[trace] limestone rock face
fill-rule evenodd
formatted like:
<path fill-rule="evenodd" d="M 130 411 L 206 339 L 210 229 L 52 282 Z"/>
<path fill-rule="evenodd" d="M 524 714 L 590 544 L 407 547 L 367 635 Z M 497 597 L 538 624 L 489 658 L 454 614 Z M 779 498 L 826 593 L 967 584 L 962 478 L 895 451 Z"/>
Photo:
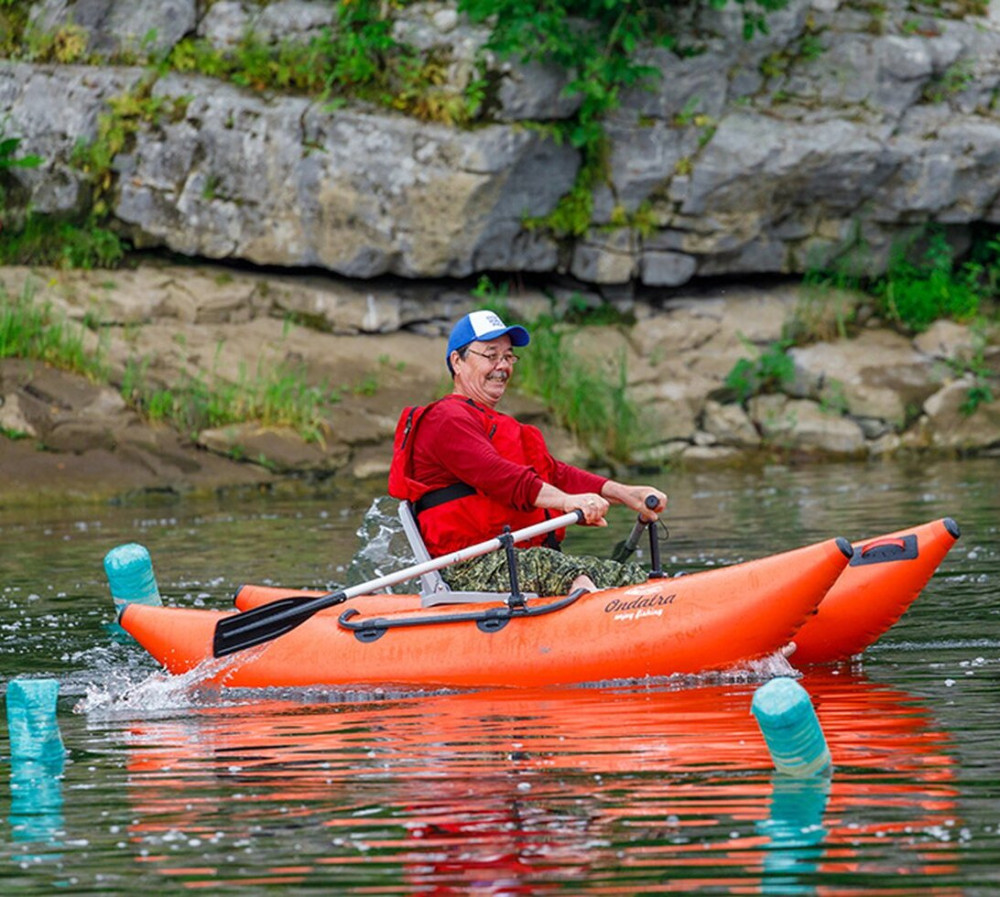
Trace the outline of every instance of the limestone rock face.
<path fill-rule="evenodd" d="M 5 296 L 19 296 L 29 282 L 107 366 L 109 386 L 7 358 L 0 365 L 0 464 L 17 451 L 19 470 L 44 465 L 48 451 L 69 471 L 82 456 L 124 483 L 270 483 L 273 473 L 384 475 L 398 410 L 447 391 L 443 340 L 452 321 L 476 305 L 463 278 L 494 272 L 547 275 L 545 291 L 523 280 L 510 301 L 530 315 L 584 300 L 635 313 L 637 324 L 573 335 L 566 349 L 595 360 L 644 412 L 638 461 L 708 463 L 760 451 L 857 457 L 916 451 L 1000 453 L 1000 339 L 963 324 L 939 321 L 914 339 L 874 326 L 847 340 L 836 333 L 854 299 L 826 294 L 818 301 L 799 285 L 770 286 L 759 275 L 794 274 L 844 261 L 873 273 L 884 270 L 894 245 L 935 222 L 961 247 L 977 225 L 1000 223 L 1000 13 L 964 18 L 926 17 L 901 0 L 866 9 L 842 0 L 796 0 L 768 16 L 768 34 L 743 41 L 740 3 L 678 11 L 696 54 L 640 47 L 640 58 L 661 77 L 627 92 L 605 123 L 608 168 L 592 189 L 592 216 L 559 235 L 538 225 L 574 187 L 583 160 L 576 148 L 552 135 L 579 110 L 580 96 L 567 89 L 574 72 L 496 57 L 485 49 L 489 31 L 462 18 L 453 3 L 429 0 L 393 8 L 393 35 L 443 72 L 442 95 L 461 100 L 469 87 L 486 91 L 478 120 L 465 128 L 407 118 L 385 106 L 247 89 L 200 74 L 167 72 L 151 64 L 187 38 L 230 49 L 250 35 L 263 44 L 310 40 L 338 26 L 335 5 L 325 0 L 28 0 L 30 29 L 81 44 L 91 65 L 0 60 L 0 134 L 44 160 L 38 168 L 2 168 L 5 224 L 32 212 L 82 220 L 96 207 L 107 210 L 107 224 L 142 249 L 167 250 L 198 262 L 104 273 L 0 269 Z M 137 364 L 152 389 L 195 383 L 241 386 L 274 372 L 289 373 L 324 396 L 324 416 L 307 438 L 283 424 L 215 426 L 184 434 L 143 419 L 120 395 Z M 790 321 L 808 319 L 819 340 L 789 352 L 795 376 L 742 403 L 728 377 L 735 364 L 776 351 Z M 512 396 L 511 409 L 547 427 L 560 456 L 586 464 L 587 456 L 534 400 Z M 120 126 L 122 138 L 96 174 L 109 126 Z"/>
<path fill-rule="evenodd" d="M 928 363 L 928 358 L 917 351 L 909 339 L 890 331 L 865 331 L 856 340 L 817 344 L 790 351 L 796 367 L 795 392 L 836 406 L 859 418 L 879 418 L 889 422 L 897 431 L 905 425 L 909 408 L 919 408 L 940 386 L 946 375 L 945 366 Z"/>
<path fill-rule="evenodd" d="M 807 400 L 792 399 L 783 395 L 764 395 L 752 399 L 750 403 L 750 415 L 768 441 L 784 449 L 837 456 L 860 457 L 866 454 L 864 433 L 859 425 L 848 418 L 826 411 L 817 403 Z"/>
<path fill-rule="evenodd" d="M 197 20 L 197 0 L 77 0 L 43 0 L 34 4 L 31 13 L 31 24 L 40 31 L 54 31 L 66 26 L 74 26 L 86 33 L 89 51 L 99 53 L 119 53 L 125 51 L 162 51 L 170 48 L 194 28 Z"/>
<path fill-rule="evenodd" d="M 267 100 L 199 78 L 168 77 L 157 83 L 157 94 L 177 98 L 194 95 L 183 118 L 141 136 L 132 152 L 121 159 L 122 185 L 114 211 L 140 245 L 161 244 L 186 255 L 249 260 L 259 264 L 324 268 L 352 277 L 366 278 L 388 273 L 412 277 L 464 276 L 478 270 L 517 267 L 542 271 L 554 266 L 556 244 L 542 235 L 522 231 L 521 215 L 546 215 L 572 183 L 578 163 L 574 152 L 534 133 L 495 126 L 468 132 L 361 112 L 328 111 L 303 99 Z"/>
<path fill-rule="evenodd" d="M 948 384 L 928 399 L 924 406 L 925 418 L 920 421 L 920 431 L 933 447 L 954 451 L 967 452 L 1000 447 L 1000 402 L 994 400 L 977 404 L 970 403 L 970 391 L 975 385 L 973 378 L 963 377 Z"/>
<path fill-rule="evenodd" d="M 711 399 L 705 402 L 703 428 L 720 444 L 744 448 L 758 448 L 761 444 L 761 436 L 747 412 L 738 404 L 722 404 Z"/>
<path fill-rule="evenodd" d="M 492 271 L 566 273 L 609 294 L 622 287 L 675 288 L 702 277 L 802 272 L 850 256 L 861 240 L 868 270 L 883 269 L 893 245 L 933 221 L 945 225 L 958 241 L 977 223 L 1000 223 L 1000 127 L 992 103 L 1000 78 L 1000 16 L 921 19 L 901 0 L 868 11 L 837 0 L 792 0 L 786 9 L 768 15 L 769 34 L 743 41 L 739 7 L 689 10 L 683 27 L 701 52 L 681 56 L 662 50 L 639 50 L 660 78 L 623 94 L 621 106 L 607 119 L 608 176 L 594 187 L 591 226 L 578 236 L 554 235 L 528 222 L 547 215 L 570 190 L 581 162 L 577 151 L 522 125 L 527 120 L 545 126 L 575 115 L 580 97 L 566 88 L 573 73 L 496 57 L 483 50 L 489 31 L 467 22 L 449 2 L 414 3 L 394 12 L 393 33 L 444 71 L 443 92 L 458 98 L 472 83 L 491 85 L 481 120 L 468 130 L 403 118 L 387 110 L 358 104 L 332 110 L 321 99 L 253 92 L 200 75 L 156 74 L 152 69 L 0 63 L 0 105 L 8 116 L 5 128 L 45 161 L 40 169 L 7 172 L 20 188 L 8 192 L 27 207 L 53 214 L 83 214 L 95 197 L 75 155 L 97 137 L 98 122 L 114 97 L 135 91 L 142 79 L 154 78 L 153 96 L 172 100 L 171 112 L 142 122 L 111 164 L 111 221 L 142 247 L 162 247 L 185 255 L 291 267 L 315 267 L 362 279 L 388 273 L 412 279 L 461 276 Z M 316 0 L 226 0 L 210 4 L 179 0 L 35 0 L 31 27 L 43 31 L 82 28 L 90 51 L 114 60 L 165 52 L 185 37 L 199 37 L 220 48 L 235 46 L 248 32 L 264 43 L 310 39 L 337 25 L 334 5 Z"/>

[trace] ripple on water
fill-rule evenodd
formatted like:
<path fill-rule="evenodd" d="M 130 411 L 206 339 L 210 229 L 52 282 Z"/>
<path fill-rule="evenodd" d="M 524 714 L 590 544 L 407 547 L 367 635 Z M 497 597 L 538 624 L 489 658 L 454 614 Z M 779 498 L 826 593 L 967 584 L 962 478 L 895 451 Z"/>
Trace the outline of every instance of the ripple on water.
<path fill-rule="evenodd" d="M 69 753 L 63 774 L 22 784 L 12 763 L 10 825 L 0 833 L 0 866 L 20 895 L 47 895 L 55 889 L 114 895 L 149 888 L 175 894 L 195 889 L 335 893 L 659 893 L 666 889 L 722 893 L 972 893 L 996 886 L 998 764 L 996 694 L 1000 638 L 994 637 L 999 555 L 993 460 L 980 465 L 875 465 L 669 475 L 672 567 L 693 570 L 759 556 L 835 534 L 860 537 L 951 514 L 962 524 L 963 536 L 912 610 L 858 664 L 802 672 L 834 757 L 833 777 L 802 783 L 775 776 L 749 704 L 758 681 L 798 672 L 782 658 L 711 676 L 601 683 L 584 688 L 479 692 L 377 688 L 226 690 L 208 684 L 213 668 L 169 678 L 134 643 L 116 641 L 105 626 L 112 612 L 100 560 L 113 545 L 139 540 L 150 548 L 163 595 L 176 603 L 223 607 L 239 581 L 320 585 L 342 579 L 356 551 L 355 530 L 367 503 L 257 501 L 195 506 L 179 501 L 162 511 L 123 506 L 64 521 L 65 509 L 45 520 L 0 510 L 0 676 L 49 675 L 63 686 L 59 724 Z M 363 563 L 383 571 L 406 560 L 391 528 L 392 507 L 379 505 Z M 603 555 L 621 534 L 576 527 L 569 551 Z M 635 519 L 615 508 L 621 531 Z"/>

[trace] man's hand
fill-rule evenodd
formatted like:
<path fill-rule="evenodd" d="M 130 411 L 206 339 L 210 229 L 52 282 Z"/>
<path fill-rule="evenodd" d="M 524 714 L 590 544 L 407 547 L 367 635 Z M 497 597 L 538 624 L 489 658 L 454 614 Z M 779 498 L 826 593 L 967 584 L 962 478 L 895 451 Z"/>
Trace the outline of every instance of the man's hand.
<path fill-rule="evenodd" d="M 602 490 L 602 495 L 610 501 L 622 504 L 634 510 L 649 522 L 658 519 L 659 514 L 665 511 L 668 499 L 666 494 L 653 486 L 645 485 L 626 485 L 608 479 Z M 647 507 L 646 500 L 650 495 L 656 498 L 657 504 L 652 508 Z"/>

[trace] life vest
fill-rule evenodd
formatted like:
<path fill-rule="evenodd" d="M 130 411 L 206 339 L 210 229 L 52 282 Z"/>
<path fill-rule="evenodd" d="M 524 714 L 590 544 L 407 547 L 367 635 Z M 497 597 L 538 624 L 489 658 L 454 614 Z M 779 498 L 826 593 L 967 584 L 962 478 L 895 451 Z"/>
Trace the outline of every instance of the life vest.
<path fill-rule="evenodd" d="M 434 488 L 413 478 L 413 453 L 416 429 L 426 413 L 438 402 L 404 408 L 397 423 L 388 482 L 389 495 L 412 502 L 425 543 L 431 556 L 440 556 L 500 535 L 506 525 L 515 530 L 544 521 L 551 516 L 548 510 L 536 508 L 521 512 L 478 492 L 473 486 L 458 481 L 445 487 Z M 554 466 L 540 430 L 530 425 L 520 423 L 513 417 L 481 407 L 468 399 L 452 394 L 438 401 L 464 401 L 481 422 L 486 435 L 501 456 L 508 460 L 531 467 L 547 482 L 551 482 Z M 520 548 L 542 544 L 557 548 L 566 531 L 559 530 L 518 544 Z"/>

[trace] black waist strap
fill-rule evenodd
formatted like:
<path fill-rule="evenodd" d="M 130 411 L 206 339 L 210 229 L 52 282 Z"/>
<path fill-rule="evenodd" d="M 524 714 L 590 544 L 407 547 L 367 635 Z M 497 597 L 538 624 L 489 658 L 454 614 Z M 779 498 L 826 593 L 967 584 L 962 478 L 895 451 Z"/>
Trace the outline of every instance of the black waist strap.
<path fill-rule="evenodd" d="M 414 503 L 414 511 L 417 516 L 424 511 L 449 501 L 476 494 L 476 490 L 471 486 L 462 482 L 458 482 L 445 487 L 429 491 Z"/>
<path fill-rule="evenodd" d="M 458 482 L 448 486 L 433 490 L 426 493 L 412 505 L 417 518 L 422 512 L 447 502 L 476 494 L 478 490 L 463 482 Z M 561 546 L 554 533 L 550 531 L 544 537 L 543 545 L 557 551 L 561 551 Z M 546 517 L 550 516 L 547 511 Z"/>

